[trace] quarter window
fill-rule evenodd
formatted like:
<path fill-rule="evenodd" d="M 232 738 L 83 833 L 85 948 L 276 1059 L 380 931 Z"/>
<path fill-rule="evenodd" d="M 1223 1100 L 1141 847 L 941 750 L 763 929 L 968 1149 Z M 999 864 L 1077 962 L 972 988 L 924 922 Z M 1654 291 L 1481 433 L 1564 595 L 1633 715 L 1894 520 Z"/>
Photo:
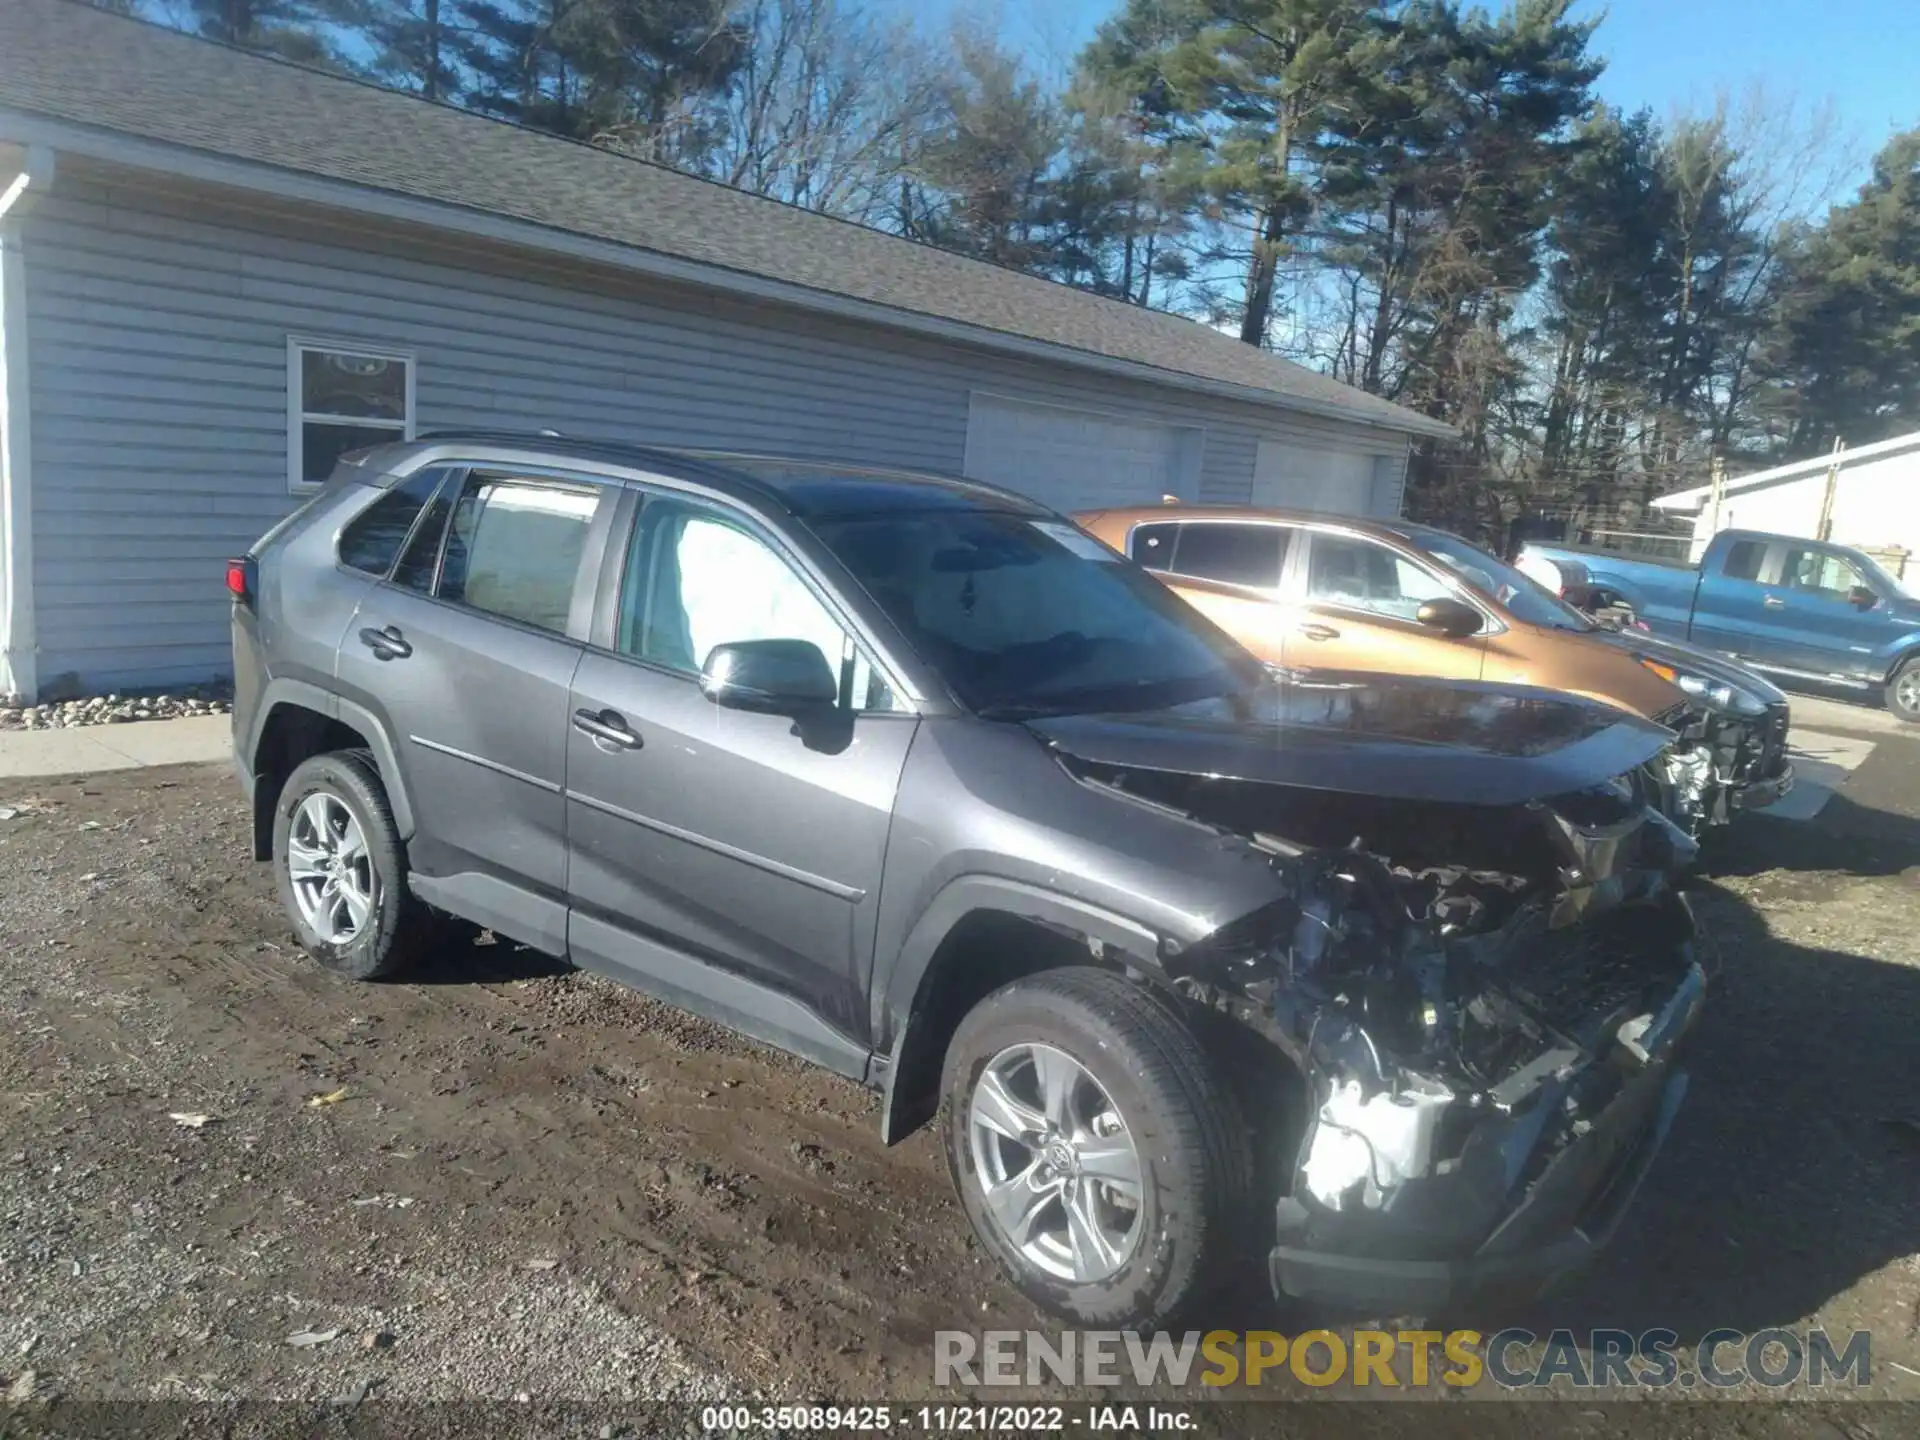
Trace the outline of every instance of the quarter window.
<path fill-rule="evenodd" d="M 336 346 L 289 340 L 289 478 L 292 489 L 303 490 L 324 483 L 343 454 L 367 447 L 412 437 L 414 418 L 413 357 L 402 352 Z"/>
<path fill-rule="evenodd" d="M 1383 546 L 1356 538 L 1318 532 L 1313 538 L 1310 551 L 1308 601 L 1366 611 L 1396 619 L 1413 620 L 1420 606 L 1429 600 L 1449 596 L 1451 592 L 1439 577 Z"/>
<path fill-rule="evenodd" d="M 1750 580 L 1758 580 L 1765 553 L 1765 543 L 1756 541 L 1739 541 L 1729 548 L 1723 568 L 1726 578 Z"/>
<path fill-rule="evenodd" d="M 1180 526 L 1172 523 L 1155 523 L 1135 527 L 1130 538 L 1130 555 L 1135 562 L 1150 570 L 1165 572 L 1171 569 Z"/>
<path fill-rule="evenodd" d="M 715 645 L 768 639 L 797 640 L 815 645 L 841 681 L 842 701 L 867 712 L 899 708 L 889 687 L 818 597 L 780 555 L 742 527 L 712 511 L 673 500 L 655 499 L 647 501 L 636 525 L 623 575 L 616 644 L 623 653 L 689 675 L 698 673 Z"/>
<path fill-rule="evenodd" d="M 556 633 L 565 633 L 586 536 L 599 498 L 590 487 L 474 473 L 468 479 L 453 510 L 436 590 L 440 598 Z"/>
<path fill-rule="evenodd" d="M 351 568 L 383 577 L 390 571 L 415 522 L 447 472 L 441 469 L 422 469 L 384 492 L 364 512 L 343 529 L 339 546 L 340 561 Z"/>

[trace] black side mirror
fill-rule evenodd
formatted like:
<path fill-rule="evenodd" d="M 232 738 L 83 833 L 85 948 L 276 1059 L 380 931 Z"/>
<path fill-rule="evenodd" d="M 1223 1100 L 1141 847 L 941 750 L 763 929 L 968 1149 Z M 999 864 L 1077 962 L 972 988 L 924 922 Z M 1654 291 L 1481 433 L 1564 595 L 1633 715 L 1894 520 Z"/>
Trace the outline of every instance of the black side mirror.
<path fill-rule="evenodd" d="M 702 694 L 720 706 L 763 713 L 797 716 L 833 706 L 838 698 L 839 685 L 821 649 L 810 641 L 770 639 L 728 643 L 715 646 L 706 658 L 699 681 Z"/>
<path fill-rule="evenodd" d="M 1468 604 L 1453 598 L 1441 597 L 1423 603 L 1414 616 L 1421 626 L 1436 630 L 1450 638 L 1463 638 L 1478 633 L 1482 627 L 1482 618 L 1478 611 Z"/>
<path fill-rule="evenodd" d="M 1879 597 L 1871 588 L 1863 585 L 1856 585 L 1850 588 L 1848 596 L 1849 602 L 1862 611 L 1874 609 L 1879 602 Z"/>

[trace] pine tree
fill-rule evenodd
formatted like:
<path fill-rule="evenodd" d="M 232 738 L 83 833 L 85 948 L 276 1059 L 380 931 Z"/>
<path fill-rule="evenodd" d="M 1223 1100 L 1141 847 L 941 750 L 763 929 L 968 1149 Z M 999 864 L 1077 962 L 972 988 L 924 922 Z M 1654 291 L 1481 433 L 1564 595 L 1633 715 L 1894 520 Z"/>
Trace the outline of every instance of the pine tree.
<path fill-rule="evenodd" d="M 339 65 L 338 49 L 328 31 L 329 27 L 351 20 L 349 0 L 188 0 L 187 8 L 195 29 L 205 37 L 235 46 L 271 53 L 310 64 Z"/>
<path fill-rule="evenodd" d="M 966 30 L 955 33 L 954 74 L 940 89 L 941 121 L 929 135 L 916 169 L 924 190 L 917 237 L 1010 268 L 1044 271 L 1049 268 L 1049 231 L 1064 137 L 1064 118 L 1037 81 L 1025 73 L 1018 58 L 1001 48 L 984 31 Z"/>
<path fill-rule="evenodd" d="M 1789 266 L 1774 362 L 1778 404 L 1790 420 L 1789 452 L 1796 457 L 1821 453 L 1839 438 L 1855 446 L 1920 427 L 1920 129 L 1895 136 L 1875 159 L 1871 177 L 1852 203 L 1834 208 L 1823 227 L 1803 235 Z"/>

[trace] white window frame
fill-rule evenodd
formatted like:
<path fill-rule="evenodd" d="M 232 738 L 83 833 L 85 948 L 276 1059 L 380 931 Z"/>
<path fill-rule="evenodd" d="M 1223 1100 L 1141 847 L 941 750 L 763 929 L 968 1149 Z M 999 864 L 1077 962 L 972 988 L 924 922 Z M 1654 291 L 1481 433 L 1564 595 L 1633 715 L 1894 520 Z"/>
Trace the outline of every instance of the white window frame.
<path fill-rule="evenodd" d="M 416 356 L 412 350 L 309 335 L 290 334 L 287 338 L 287 474 L 289 493 L 308 496 L 321 488 L 320 482 L 308 483 L 304 476 L 304 426 L 309 423 L 351 424 L 392 431 L 395 440 L 412 440 L 416 432 Z M 337 415 L 306 411 L 303 406 L 303 355 L 307 352 L 332 353 L 404 364 L 404 415 L 400 423 L 380 418 Z"/>

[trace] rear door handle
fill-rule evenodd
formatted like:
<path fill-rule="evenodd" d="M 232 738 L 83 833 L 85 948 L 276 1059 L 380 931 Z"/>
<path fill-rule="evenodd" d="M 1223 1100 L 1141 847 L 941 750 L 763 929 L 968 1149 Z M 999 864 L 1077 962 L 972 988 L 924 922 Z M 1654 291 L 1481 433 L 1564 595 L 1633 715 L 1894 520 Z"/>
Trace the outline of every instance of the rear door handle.
<path fill-rule="evenodd" d="M 1309 640 L 1318 641 L 1325 641 L 1339 638 L 1340 631 L 1329 626 L 1309 622 L 1298 627 L 1298 633 Z"/>
<path fill-rule="evenodd" d="M 397 626 L 389 625 L 383 629 L 364 628 L 359 631 L 359 640 L 375 652 L 377 658 L 383 661 L 409 657 L 413 648 L 404 638 Z"/>
<path fill-rule="evenodd" d="M 625 749 L 639 749 L 644 745 L 641 737 L 633 731 L 619 713 L 610 709 L 599 710 L 581 709 L 574 712 L 572 723 L 575 728 L 595 738 Z"/>
<path fill-rule="evenodd" d="M 1785 608 L 1786 602 L 1778 596 L 1768 595 L 1763 598 L 1763 607 L 1771 609 L 1780 609 Z"/>

